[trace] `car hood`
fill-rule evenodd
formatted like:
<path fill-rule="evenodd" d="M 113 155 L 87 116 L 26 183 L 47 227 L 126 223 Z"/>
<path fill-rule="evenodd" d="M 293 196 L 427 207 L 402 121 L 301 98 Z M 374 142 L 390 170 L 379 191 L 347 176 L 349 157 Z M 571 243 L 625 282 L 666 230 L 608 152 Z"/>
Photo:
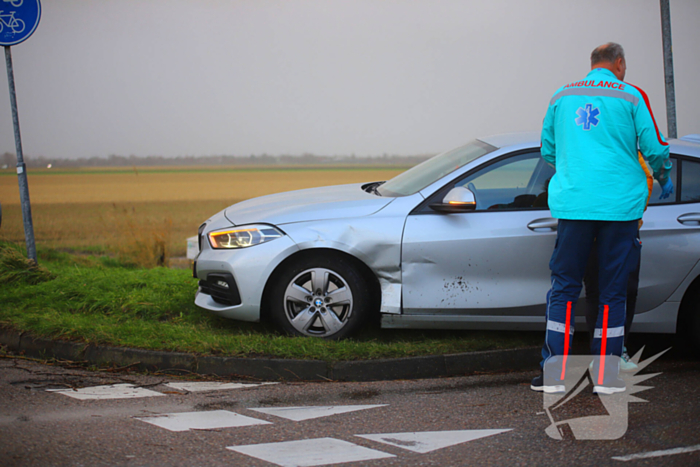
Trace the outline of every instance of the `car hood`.
<path fill-rule="evenodd" d="M 318 220 L 367 216 L 380 210 L 391 202 L 394 198 L 382 197 L 366 192 L 362 189 L 362 184 L 345 185 L 324 187 L 293 191 L 259 197 L 244 201 L 231 206 L 225 210 L 225 217 L 235 225 L 241 225 L 255 223 L 267 223 L 275 225 Z"/>

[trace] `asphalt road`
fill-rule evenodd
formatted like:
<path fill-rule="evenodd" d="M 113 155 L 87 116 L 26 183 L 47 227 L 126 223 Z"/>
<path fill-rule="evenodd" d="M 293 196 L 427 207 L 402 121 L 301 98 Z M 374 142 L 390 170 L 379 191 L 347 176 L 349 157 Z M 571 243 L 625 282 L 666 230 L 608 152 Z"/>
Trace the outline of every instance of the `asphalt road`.
<path fill-rule="evenodd" d="M 642 384 L 653 388 L 635 395 L 649 402 L 629 402 L 625 435 L 615 440 L 580 440 L 567 427 L 561 440 L 551 439 L 544 430 L 551 424 L 541 394 L 530 391 L 529 382 L 536 372 L 527 372 L 425 380 L 360 383 L 283 383 L 218 389 L 180 386 L 188 380 L 171 376 L 141 375 L 48 365 L 6 356 L 0 359 L 0 466 L 56 465 L 89 466 L 109 465 L 150 466 L 236 465 L 247 466 L 299 465 L 427 466 L 474 465 L 700 465 L 700 361 L 670 356 L 663 356 L 643 372 L 660 374 Z M 607 414 L 598 396 L 584 390 L 567 411 L 556 414 L 555 421 Z M 106 385 L 131 395 L 145 389 L 148 396 L 119 399 L 78 399 L 74 397 L 97 397 Z"/>

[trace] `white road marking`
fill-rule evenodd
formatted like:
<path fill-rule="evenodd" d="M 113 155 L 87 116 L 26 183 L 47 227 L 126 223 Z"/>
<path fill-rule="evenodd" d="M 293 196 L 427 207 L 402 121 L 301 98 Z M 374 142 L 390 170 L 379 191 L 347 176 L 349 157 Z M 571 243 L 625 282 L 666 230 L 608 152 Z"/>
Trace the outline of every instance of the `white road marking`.
<path fill-rule="evenodd" d="M 233 383 L 211 382 L 171 382 L 164 385 L 175 389 L 188 391 L 189 392 L 199 392 L 221 390 L 238 389 L 249 388 L 257 386 L 279 384 L 277 383 Z"/>
<path fill-rule="evenodd" d="M 75 389 L 47 389 L 47 391 L 65 395 L 74 398 L 82 400 L 109 399 L 121 399 L 146 397 L 165 396 L 162 393 L 135 386 L 130 383 L 90 387 Z"/>
<path fill-rule="evenodd" d="M 356 445 L 352 443 L 331 438 L 319 438 L 306 440 L 238 446 L 229 446 L 227 449 L 275 464 L 284 467 L 307 467 L 397 457 L 390 454 Z"/>
<path fill-rule="evenodd" d="M 486 430 L 469 430 L 447 431 L 417 432 L 391 433 L 384 434 L 354 435 L 359 437 L 391 445 L 400 448 L 419 453 L 426 453 L 447 447 L 509 431 L 512 429 L 488 429 Z"/>
<path fill-rule="evenodd" d="M 338 406 L 317 406 L 299 407 L 261 408 L 249 409 L 251 410 L 295 421 L 301 421 L 310 419 L 319 418 L 344 413 L 369 409 L 386 406 L 386 404 L 380 405 L 360 405 Z"/>
<path fill-rule="evenodd" d="M 178 432 L 199 429 L 210 429 L 240 427 L 265 424 L 272 424 L 269 422 L 248 417 L 233 412 L 222 410 L 199 412 L 191 412 L 164 414 L 159 416 L 138 418 L 137 419 L 150 424 L 155 425 L 168 430 Z"/>
<path fill-rule="evenodd" d="M 674 455 L 692 452 L 696 451 L 700 451 L 700 445 L 696 445 L 687 447 L 676 448 L 665 450 L 654 451 L 623 456 L 612 457 L 613 460 L 623 461 L 627 461 L 639 459 L 659 457 Z"/>

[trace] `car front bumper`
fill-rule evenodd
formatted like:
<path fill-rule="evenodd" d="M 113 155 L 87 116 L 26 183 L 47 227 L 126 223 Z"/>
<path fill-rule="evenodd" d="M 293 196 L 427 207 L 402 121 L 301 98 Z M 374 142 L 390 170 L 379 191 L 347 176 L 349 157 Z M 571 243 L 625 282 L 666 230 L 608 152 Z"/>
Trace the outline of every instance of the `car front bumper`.
<path fill-rule="evenodd" d="M 247 248 L 232 250 L 213 250 L 203 241 L 203 248 L 196 260 L 196 273 L 201 282 L 195 298 L 195 304 L 200 307 L 225 318 L 247 321 L 259 321 L 264 288 L 268 279 L 276 267 L 287 257 L 299 250 L 298 246 L 287 235 L 269 242 Z"/>

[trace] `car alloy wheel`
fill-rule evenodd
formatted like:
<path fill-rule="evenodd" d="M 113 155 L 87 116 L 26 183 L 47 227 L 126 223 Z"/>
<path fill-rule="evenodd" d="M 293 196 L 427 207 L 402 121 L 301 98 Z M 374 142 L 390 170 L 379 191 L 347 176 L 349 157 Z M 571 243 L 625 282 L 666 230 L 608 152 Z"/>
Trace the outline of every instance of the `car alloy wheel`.
<path fill-rule="evenodd" d="M 323 268 L 313 268 L 298 274 L 288 285 L 284 297 L 286 317 L 295 330 L 301 334 L 312 336 L 325 336 L 335 334 L 345 326 L 352 315 L 353 309 L 353 294 L 346 280 L 333 271 Z"/>
<path fill-rule="evenodd" d="M 280 272 L 275 278 L 269 300 L 272 322 L 287 334 L 335 339 L 346 337 L 359 328 L 366 321 L 372 301 L 372 294 L 366 281 L 352 264 L 340 257 L 326 257 L 314 255 L 302 258 Z"/>

